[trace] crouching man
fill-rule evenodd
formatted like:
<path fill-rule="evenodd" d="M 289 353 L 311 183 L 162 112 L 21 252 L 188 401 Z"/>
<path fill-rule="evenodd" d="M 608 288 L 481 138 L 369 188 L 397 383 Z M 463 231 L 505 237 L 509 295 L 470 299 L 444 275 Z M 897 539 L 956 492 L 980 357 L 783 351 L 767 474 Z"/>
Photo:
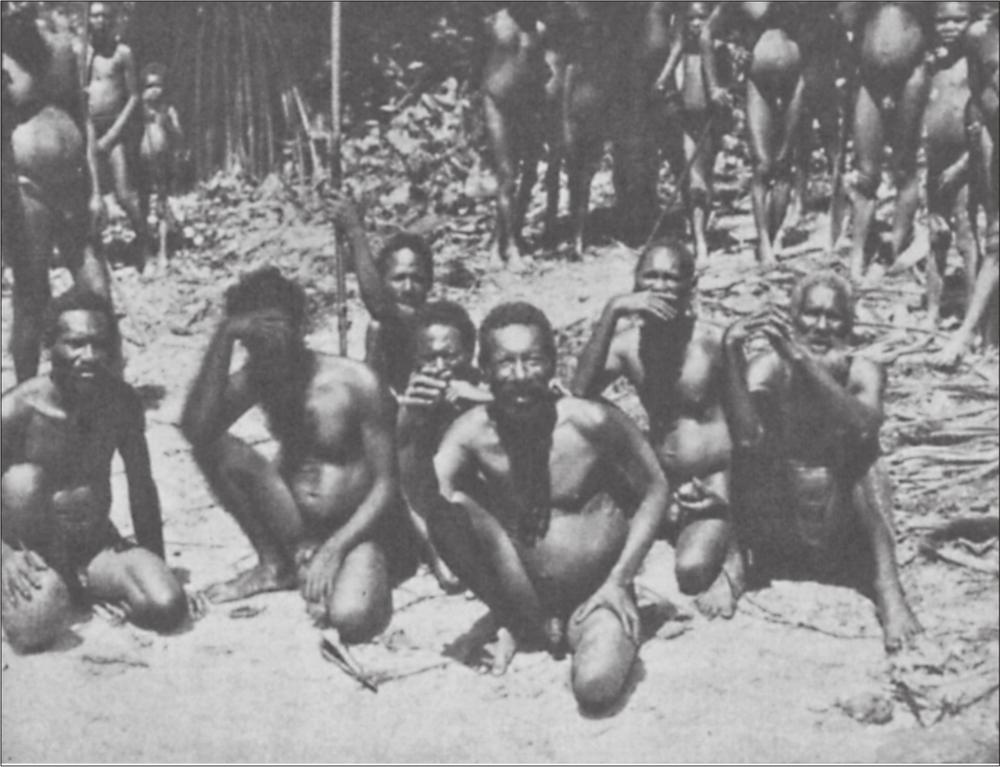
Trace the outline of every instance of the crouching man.
<path fill-rule="evenodd" d="M 899 582 L 891 517 L 892 505 L 890 482 L 879 460 L 879 430 L 883 417 L 884 372 L 876 362 L 852 354 L 848 344 L 855 315 L 849 283 L 834 273 L 821 272 L 805 277 L 793 291 L 790 319 L 773 309 L 730 325 L 724 336 L 727 390 L 724 401 L 733 442 L 733 479 L 734 517 L 739 537 L 749 549 L 751 579 L 761 583 L 774 578 L 808 579 L 854 587 L 874 600 L 888 649 L 897 649 L 919 630 Z M 747 362 L 745 345 L 751 337 L 762 337 L 773 347 Z"/>
<path fill-rule="evenodd" d="M 3 614 L 5 627 L 14 646 L 39 650 L 54 640 L 69 620 L 70 597 L 119 604 L 134 623 L 164 631 L 175 628 L 187 613 L 184 591 L 165 564 L 159 501 L 150 466 L 142 405 L 135 391 L 112 373 L 111 364 L 117 344 L 114 314 L 106 299 L 73 288 L 51 304 L 47 333 L 51 349 L 52 373 L 23 382 L 2 397 L 2 500 Z M 138 547 L 123 539 L 110 520 L 111 495 L 110 480 L 111 461 L 116 451 L 121 454 L 129 486 L 129 503 Z"/>
<path fill-rule="evenodd" d="M 337 630 L 346 642 L 365 642 L 386 628 L 392 614 L 391 580 L 412 573 L 414 564 L 400 537 L 405 531 L 399 488 L 395 435 L 395 407 L 388 391 L 364 364 L 313 352 L 305 346 L 306 300 L 303 289 L 270 267 L 246 275 L 226 296 L 226 313 L 209 345 L 201 369 L 189 393 L 182 419 L 182 430 L 193 446 L 195 458 L 223 506 L 234 516 L 258 554 L 258 564 L 229 581 L 211 586 L 205 594 L 212 603 L 238 600 L 261 592 L 294 588 L 298 583 L 312 615 Z M 282 449 L 275 465 L 227 430 L 254 405 L 261 406 Z M 234 343 L 243 345 L 249 358 L 245 367 L 229 375 Z"/>
<path fill-rule="evenodd" d="M 653 453 L 637 428 L 620 412 L 605 404 L 555 395 L 549 385 L 555 373 L 556 355 L 553 331 L 544 313 L 525 303 L 509 303 L 493 309 L 480 328 L 480 366 L 489 383 L 495 402 L 475 407 L 459 417 L 444 436 L 432 465 L 426 452 L 422 487 L 413 491 L 410 501 L 425 513 L 435 545 L 448 565 L 490 608 L 499 628 L 492 669 L 501 674 L 519 646 L 532 644 L 560 654 L 566 644 L 573 654 L 572 688 L 583 710 L 604 711 L 619 699 L 637 655 L 641 627 L 631 583 L 663 519 L 669 495 L 667 482 Z"/>

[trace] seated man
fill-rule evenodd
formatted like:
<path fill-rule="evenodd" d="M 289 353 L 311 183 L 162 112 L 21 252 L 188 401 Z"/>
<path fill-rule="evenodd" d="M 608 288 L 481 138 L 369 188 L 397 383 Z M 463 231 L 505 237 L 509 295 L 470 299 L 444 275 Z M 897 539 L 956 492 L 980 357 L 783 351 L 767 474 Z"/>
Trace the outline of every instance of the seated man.
<path fill-rule="evenodd" d="M 402 523 L 394 426 L 395 409 L 388 393 L 371 371 L 359 362 L 316 354 L 305 346 L 306 300 L 301 288 L 270 267 L 246 275 L 226 296 L 226 315 L 215 333 L 185 405 L 181 428 L 194 447 L 195 458 L 222 504 L 234 516 L 256 550 L 260 563 L 232 580 L 211 586 L 205 594 L 213 603 L 241 599 L 260 592 L 294 587 L 298 581 L 311 613 L 328 622 L 348 642 L 366 641 L 384 629 L 391 616 L 391 579 L 410 570 L 391 547 Z M 282 449 L 275 466 L 244 442 L 226 431 L 252 406 L 260 404 Z M 249 356 L 245 368 L 229 375 L 234 345 L 238 340 Z"/>
<path fill-rule="evenodd" d="M 348 242 L 359 284 L 361 297 L 372 318 L 366 333 L 366 361 L 397 394 L 405 388 L 413 367 L 413 339 L 411 327 L 414 314 L 425 302 L 433 284 L 433 256 L 426 242 L 414 233 L 399 233 L 390 238 L 380 250 L 377 259 L 372 257 L 357 210 L 351 202 L 345 200 L 334 203 L 333 216 Z"/>
<path fill-rule="evenodd" d="M 405 392 L 399 399 L 400 408 L 397 421 L 397 436 L 399 443 L 401 481 L 405 497 L 408 488 L 419 482 L 419 475 L 424 457 L 421 453 L 432 456 L 436 453 L 442 437 L 454 419 L 474 405 L 492 401 L 490 393 L 477 387 L 480 377 L 473 365 L 476 330 L 466 311 L 458 304 L 447 300 L 427 303 L 417 314 L 414 335 L 415 346 L 414 369 Z M 425 560 L 441 586 L 447 592 L 462 591 L 462 586 L 442 560 L 430 538 L 426 521 L 419 511 L 411 506 L 410 514 Z"/>
<path fill-rule="evenodd" d="M 493 672 L 503 673 L 520 643 L 535 642 L 561 654 L 565 642 L 573 653 L 572 686 L 578 702 L 586 710 L 605 710 L 619 699 L 637 654 L 641 628 L 631 584 L 662 522 L 669 489 L 653 453 L 636 427 L 619 411 L 604 404 L 554 395 L 550 386 L 556 363 L 554 332 L 543 312 L 525 303 L 507 303 L 493 309 L 480 328 L 480 366 L 489 382 L 495 402 L 473 408 L 457 419 L 442 440 L 433 464 L 427 452 L 422 453 L 421 484 L 411 492 L 410 501 L 426 515 L 435 544 L 450 567 L 489 607 L 500 628 L 493 661 Z"/>
<path fill-rule="evenodd" d="M 731 541 L 729 518 L 729 472 L 730 440 L 721 401 L 723 392 L 721 335 L 715 328 L 696 321 L 691 309 L 695 264 L 694 255 L 679 241 L 663 240 L 652 243 L 641 255 L 635 270 L 635 291 L 611 298 L 581 355 L 571 390 L 577 396 L 595 398 L 619 377 L 625 377 L 636 389 L 650 421 L 650 439 L 664 472 L 677 491 L 676 574 L 679 587 L 685 594 L 703 594 L 696 602 L 706 615 L 731 617 L 742 588 L 742 569 L 737 550 Z M 615 332 L 619 320 L 639 316 L 640 323 Z"/>
<path fill-rule="evenodd" d="M 107 300 L 74 288 L 52 302 L 47 332 L 52 364 L 51 375 L 32 378 L 4 394 L 2 401 L 2 539 L 4 619 L 11 641 L 30 649 L 45 647 L 65 623 L 56 616 L 40 616 L 41 635 L 32 635 L 28 613 L 69 607 L 66 600 L 55 597 L 53 591 L 68 589 L 75 597 L 121 604 L 127 616 L 138 624 L 162 630 L 174 629 L 188 612 L 183 590 L 165 564 L 159 500 L 151 473 L 142 405 L 137 393 L 111 371 L 117 324 Z M 110 484 L 111 461 L 116 451 L 121 454 L 129 486 L 129 501 L 138 547 L 123 539 L 110 520 L 111 495 Z M 21 633 L 22 619 L 28 624 Z"/>
<path fill-rule="evenodd" d="M 752 563 L 751 576 L 762 583 L 772 578 L 811 579 L 855 587 L 875 601 L 887 649 L 897 649 L 920 628 L 908 606 L 898 577 L 891 520 L 891 486 L 880 462 L 878 437 L 883 415 L 884 372 L 877 363 L 851 353 L 847 345 L 855 315 L 849 283 L 834 273 L 820 272 L 802 279 L 792 295 L 790 320 L 775 309 L 736 322 L 724 334 L 727 390 L 725 404 L 733 441 L 733 492 L 738 501 L 734 515 L 741 541 L 748 547 Z M 764 337 L 773 348 L 747 362 L 744 344 L 753 336 Z"/>

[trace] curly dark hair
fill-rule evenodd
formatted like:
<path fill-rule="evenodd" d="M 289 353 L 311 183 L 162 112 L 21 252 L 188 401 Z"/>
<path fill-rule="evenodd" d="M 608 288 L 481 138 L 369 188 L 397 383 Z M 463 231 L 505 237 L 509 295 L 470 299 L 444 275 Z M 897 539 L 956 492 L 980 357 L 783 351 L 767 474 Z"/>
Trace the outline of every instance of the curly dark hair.
<path fill-rule="evenodd" d="M 459 332 L 462 342 L 470 353 L 474 352 L 476 341 L 476 328 L 468 313 L 462 306 L 455 302 L 447 300 L 438 300 L 426 303 L 417 313 L 415 326 L 418 331 L 433 325 L 441 325 L 454 328 Z"/>
<path fill-rule="evenodd" d="M 409 232 L 400 232 L 390 237 L 379 250 L 375 260 L 380 274 L 385 275 L 389 267 L 392 255 L 401 250 L 408 249 L 415 253 L 427 275 L 429 282 L 433 282 L 433 254 L 429 245 L 422 236 Z"/>
<path fill-rule="evenodd" d="M 283 276 L 277 267 L 264 267 L 245 274 L 238 283 L 225 290 L 225 312 L 229 317 L 263 309 L 273 308 L 288 311 L 296 327 L 305 330 L 307 323 L 307 300 L 304 289 L 297 283 Z"/>
<path fill-rule="evenodd" d="M 513 325 L 523 325 L 537 327 L 541 332 L 545 352 L 554 363 L 556 358 L 555 334 L 552 325 L 544 313 L 532 304 L 520 301 L 503 303 L 493 308 L 484 319 L 479 329 L 479 360 L 480 368 L 486 370 L 492 345 L 490 339 L 493 331 Z"/>
<path fill-rule="evenodd" d="M 109 299 L 92 291 L 73 286 L 50 302 L 46 310 L 44 326 L 44 340 L 46 347 L 51 347 L 56 341 L 59 330 L 59 319 L 64 313 L 72 311 L 87 311 L 102 315 L 107 320 L 112 348 L 118 348 L 119 334 L 117 319 L 112 305 Z"/>

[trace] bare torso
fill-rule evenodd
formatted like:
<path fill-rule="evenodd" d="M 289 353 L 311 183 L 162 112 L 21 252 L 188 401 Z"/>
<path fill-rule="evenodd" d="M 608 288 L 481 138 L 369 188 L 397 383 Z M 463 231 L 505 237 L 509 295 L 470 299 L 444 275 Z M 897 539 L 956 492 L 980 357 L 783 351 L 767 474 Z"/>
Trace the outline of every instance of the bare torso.
<path fill-rule="evenodd" d="M 506 9 L 502 9 L 490 17 L 487 22 L 488 33 L 491 39 L 491 48 L 486 64 L 483 81 L 483 91 L 501 106 L 512 106 L 525 103 L 540 104 L 547 77 L 542 45 L 539 36 L 534 28 L 523 29 Z"/>
<path fill-rule="evenodd" d="M 462 418 L 475 418 L 480 436 L 473 448 L 481 480 L 480 487 L 473 495 L 504 527 L 514 542 L 528 575 L 544 603 L 559 612 L 567 614 L 591 594 L 604 581 L 624 548 L 629 526 L 625 511 L 636 503 L 623 478 L 612 475 L 598 445 L 594 445 L 578 424 L 579 419 L 589 417 L 586 410 L 600 405 L 566 397 L 557 404 L 558 413 L 549 454 L 550 500 L 551 517 L 545 534 L 532 543 L 526 543 L 517 535 L 517 520 L 527 502 L 520 483 L 515 477 L 506 451 L 484 408 L 478 408 Z"/>
<path fill-rule="evenodd" d="M 650 421 L 650 441 L 669 480 L 682 481 L 720 471 L 728 465 L 731 445 L 724 413 L 722 409 L 719 382 L 722 360 L 719 334 L 705 324 L 696 324 L 690 340 L 683 351 L 683 362 L 672 370 L 663 372 L 673 381 L 647 371 L 639 357 L 639 332 L 637 328 L 626 331 L 619 343 L 633 351 L 625 355 L 627 378 L 636 388 Z"/>
<path fill-rule="evenodd" d="M 305 405 L 300 422 L 288 432 L 298 436 L 283 438 L 279 469 L 286 481 L 306 522 L 317 536 L 324 537 L 342 525 L 356 510 L 369 491 L 372 483 L 372 474 L 362 446 L 361 423 L 356 404 L 359 397 L 361 365 L 344 359 L 318 356 L 315 372 L 304 393 Z"/>
<path fill-rule="evenodd" d="M 13 447 L 13 457 L 7 456 L 4 462 L 33 464 L 43 470 L 52 493 L 54 512 L 66 523 L 92 529 L 108 519 L 111 501 L 110 478 L 111 461 L 128 425 L 126 413 L 135 412 L 138 406 L 134 392 L 126 385 L 118 381 L 109 382 L 100 401 L 87 410 L 69 409 L 61 405 L 55 385 L 47 378 L 34 378 L 7 394 L 17 415 L 9 420 L 5 417 L 10 433 L 4 435 L 4 445 Z M 5 410 L 12 405 L 5 403 Z"/>
<path fill-rule="evenodd" d="M 78 127 L 66 112 L 56 106 L 46 106 L 14 129 L 11 139 L 14 161 L 18 175 L 27 178 L 37 189 L 27 189 L 29 194 L 42 197 L 43 201 L 64 212 L 78 212 L 85 209 L 89 181 L 87 175 L 84 139 Z"/>
<path fill-rule="evenodd" d="M 861 74 L 867 86 L 878 91 L 894 92 L 907 80 L 916 66 L 921 62 L 928 44 L 927 28 L 920 14 L 927 11 L 918 7 L 930 4 L 898 2 L 883 2 L 869 12 L 862 24 L 858 48 Z"/>
<path fill-rule="evenodd" d="M 852 514 L 844 513 L 853 502 L 852 493 L 857 477 L 851 475 L 836 433 L 823 409 L 816 407 L 815 396 L 791 376 L 790 368 L 772 351 L 765 363 L 775 371 L 768 390 L 770 398 L 775 405 L 774 422 L 764 425 L 771 435 L 773 448 L 766 465 L 753 464 L 752 475 L 736 479 L 739 502 L 751 523 L 752 545 L 784 565 L 822 571 L 835 569 L 857 535 L 857 523 Z M 846 385 L 848 365 L 838 376 Z"/>
<path fill-rule="evenodd" d="M 961 56 L 940 65 L 934 71 L 928 103 L 924 113 L 924 122 L 929 168 L 940 170 L 955 162 L 966 150 L 965 111 L 970 93 L 968 85 L 966 60 Z"/>
<path fill-rule="evenodd" d="M 127 103 L 129 96 L 126 81 L 126 63 L 124 57 L 124 46 L 117 45 L 109 57 L 90 49 L 88 100 L 90 117 L 94 120 L 99 133 L 113 123 Z"/>

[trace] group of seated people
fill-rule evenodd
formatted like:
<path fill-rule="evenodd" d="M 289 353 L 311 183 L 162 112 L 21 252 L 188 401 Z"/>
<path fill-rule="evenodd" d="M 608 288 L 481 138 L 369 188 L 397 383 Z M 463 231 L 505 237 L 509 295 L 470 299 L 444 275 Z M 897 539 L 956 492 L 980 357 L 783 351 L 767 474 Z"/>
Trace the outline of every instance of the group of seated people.
<path fill-rule="evenodd" d="M 254 567 L 203 592 L 210 602 L 237 600 L 268 591 L 299 588 L 311 617 L 349 643 L 367 642 L 386 628 L 392 616 L 392 589 L 425 563 L 446 592 L 468 589 L 488 607 L 495 628 L 490 667 L 501 674 L 519 647 L 572 655 L 572 689 L 583 710 L 605 711 L 621 697 L 642 637 L 634 580 L 655 540 L 665 537 L 674 546 L 677 584 L 708 615 L 732 616 L 741 594 L 774 578 L 812 579 L 855 587 L 874 601 L 888 649 L 898 648 L 920 628 L 906 603 L 895 562 L 891 492 L 878 455 L 885 375 L 877 364 L 851 352 L 854 303 L 849 283 L 832 272 L 811 273 L 796 286 L 788 309 L 771 305 L 724 328 L 694 315 L 695 256 L 681 239 L 657 239 L 638 254 L 634 290 L 607 302 L 567 387 L 556 382 L 557 337 L 543 310 L 524 302 L 501 303 L 486 315 L 478 330 L 458 303 L 429 299 L 433 281 L 431 252 L 419 237 L 396 236 L 374 258 L 355 207 L 345 200 L 335 205 L 334 217 L 350 248 L 361 292 L 373 319 L 367 339 L 367 364 L 310 349 L 305 291 L 271 266 L 246 274 L 225 294 L 225 310 L 187 396 L 180 427 L 218 501 L 237 521 L 258 555 Z M 190 603 L 163 558 L 162 518 L 151 470 L 141 401 L 115 368 L 116 322 L 106 298 L 75 287 L 52 302 L 46 329 L 52 372 L 20 383 L 2 398 L 2 604 L 5 630 L 12 644 L 28 650 L 46 648 L 67 627 L 75 601 L 117 603 L 136 624 L 169 632 L 187 619 Z M 273 462 L 229 430 L 254 405 L 262 408 L 280 450 Z M 135 542 L 122 536 L 111 522 L 110 469 L 116 451 L 125 465 Z M 601 395 L 620 376 L 635 386 L 649 421 L 648 433 Z M 236 344 L 246 351 L 246 365 L 231 373 Z"/>

